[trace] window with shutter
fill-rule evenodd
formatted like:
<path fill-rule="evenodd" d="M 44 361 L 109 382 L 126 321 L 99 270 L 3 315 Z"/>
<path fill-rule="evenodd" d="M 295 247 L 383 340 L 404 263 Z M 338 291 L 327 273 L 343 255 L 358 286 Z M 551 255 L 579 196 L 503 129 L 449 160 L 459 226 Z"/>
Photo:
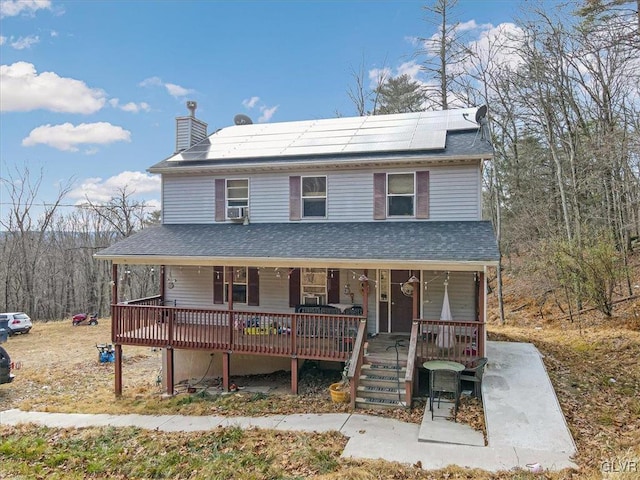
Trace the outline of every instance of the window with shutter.
<path fill-rule="evenodd" d="M 232 283 L 232 289 L 233 303 L 247 303 L 247 285 L 248 287 L 247 278 L 247 267 L 233 267 L 231 270 L 233 276 L 232 280 L 228 277 L 230 269 L 225 269 L 225 282 L 224 286 L 225 302 L 228 302 L 228 287 L 229 283 Z"/>
<path fill-rule="evenodd" d="M 327 178 L 323 176 L 318 176 L 316 177 L 302 177 L 302 215 L 304 218 L 321 217 L 326 217 L 327 185 Z"/>
<path fill-rule="evenodd" d="M 388 204 L 387 213 L 389 217 L 406 216 L 414 216 L 415 186 L 415 179 L 413 173 L 395 173 L 387 175 L 387 196 Z"/>

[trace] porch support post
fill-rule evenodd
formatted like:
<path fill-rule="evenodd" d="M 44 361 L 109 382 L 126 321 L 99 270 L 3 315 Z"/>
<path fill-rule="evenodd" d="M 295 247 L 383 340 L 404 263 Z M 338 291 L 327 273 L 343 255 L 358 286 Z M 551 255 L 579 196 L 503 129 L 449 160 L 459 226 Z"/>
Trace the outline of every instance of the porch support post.
<path fill-rule="evenodd" d="M 291 359 L 291 389 L 293 394 L 298 394 L 298 370 L 299 362 L 297 356 L 293 356 Z"/>
<path fill-rule="evenodd" d="M 114 351 L 115 359 L 115 393 L 116 397 L 121 397 L 122 393 L 122 346 L 119 344 L 115 344 L 115 353 Z"/>
<path fill-rule="evenodd" d="M 233 335 L 234 326 L 233 305 L 233 279 L 234 267 L 226 267 L 228 284 L 228 289 L 227 293 L 228 301 L 228 321 L 229 323 L 228 328 L 229 336 L 228 334 L 229 342 L 229 349 L 234 342 Z"/>
<path fill-rule="evenodd" d="M 222 366 L 223 382 L 222 386 L 224 391 L 228 393 L 230 385 L 230 351 L 226 351 L 222 353 Z"/>
<path fill-rule="evenodd" d="M 111 295 L 112 295 L 110 312 L 112 320 L 111 329 L 111 339 L 112 343 L 115 343 L 116 337 L 116 330 L 117 322 L 115 306 L 118 302 L 118 268 L 117 264 L 113 263 L 112 266 L 112 289 Z"/>
<path fill-rule="evenodd" d="M 165 264 L 160 266 L 160 270 L 159 281 L 160 281 L 159 290 L 162 303 L 163 306 L 164 304 L 166 292 L 166 268 Z"/>
<path fill-rule="evenodd" d="M 416 319 L 418 319 L 419 314 L 418 309 L 418 302 L 420 294 L 420 282 L 418 281 L 414 281 L 412 285 L 413 286 L 412 297 L 413 302 L 412 315 L 412 321 Z"/>
<path fill-rule="evenodd" d="M 117 304 L 118 302 L 118 265 L 114 263 L 112 265 L 112 304 Z"/>
<path fill-rule="evenodd" d="M 173 396 L 174 392 L 174 349 L 171 347 L 167 347 L 166 350 L 166 394 L 169 396 Z"/>
<path fill-rule="evenodd" d="M 363 289 L 363 316 L 368 319 L 368 309 L 369 289 L 370 285 L 369 283 L 369 279 L 364 282 Z M 363 274 L 368 279 L 368 269 L 364 269 Z"/>

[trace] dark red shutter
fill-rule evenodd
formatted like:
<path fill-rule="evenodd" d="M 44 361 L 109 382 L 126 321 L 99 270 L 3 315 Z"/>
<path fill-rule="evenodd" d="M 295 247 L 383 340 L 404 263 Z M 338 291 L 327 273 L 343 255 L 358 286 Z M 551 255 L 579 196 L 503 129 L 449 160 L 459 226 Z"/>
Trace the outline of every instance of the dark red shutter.
<path fill-rule="evenodd" d="M 248 284 L 247 301 L 248 305 L 253 306 L 259 306 L 259 272 L 258 268 L 254 267 L 248 267 L 248 273 L 247 278 Z"/>
<path fill-rule="evenodd" d="M 373 204 L 374 216 L 374 220 L 382 220 L 386 218 L 386 173 L 374 173 L 373 183 L 374 193 Z"/>
<path fill-rule="evenodd" d="M 429 171 L 418 171 L 416 174 L 416 218 L 421 219 L 429 219 Z"/>
<path fill-rule="evenodd" d="M 328 292 L 327 299 L 327 303 L 340 303 L 340 272 L 338 269 L 332 270 L 331 269 L 328 271 L 327 286 Z"/>
<path fill-rule="evenodd" d="M 289 176 L 290 204 L 290 221 L 296 221 L 301 219 L 301 176 Z"/>
<path fill-rule="evenodd" d="M 224 303 L 224 267 L 220 266 L 214 266 L 213 279 L 213 296 L 214 304 L 220 304 Z"/>
<path fill-rule="evenodd" d="M 293 269 L 289 269 L 289 306 L 294 307 L 300 304 L 301 284 L 301 273 L 299 268 L 295 268 Z"/>
<path fill-rule="evenodd" d="M 215 179 L 215 222 L 221 222 L 226 220 L 225 208 L 226 198 L 226 184 L 225 179 Z"/>

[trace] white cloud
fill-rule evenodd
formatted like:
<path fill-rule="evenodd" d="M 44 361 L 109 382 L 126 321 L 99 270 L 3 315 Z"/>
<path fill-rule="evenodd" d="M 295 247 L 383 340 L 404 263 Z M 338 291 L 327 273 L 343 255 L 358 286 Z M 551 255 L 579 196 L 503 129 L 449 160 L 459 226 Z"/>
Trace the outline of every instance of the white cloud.
<path fill-rule="evenodd" d="M 157 77 L 150 77 L 140 82 L 139 86 L 146 87 L 150 87 L 157 86 L 164 87 L 170 95 L 176 98 L 180 98 L 190 94 L 195 93 L 195 91 L 191 89 L 186 88 L 176 84 L 163 82 L 161 78 Z"/>
<path fill-rule="evenodd" d="M 55 72 L 45 72 L 38 74 L 33 64 L 25 62 L 17 62 L 11 65 L 0 65 L 0 111 L 29 111 L 41 109 L 57 112 L 90 114 L 100 110 L 105 104 L 105 93 L 100 89 L 90 88 L 82 81 L 70 78 L 59 77 Z"/>
<path fill-rule="evenodd" d="M 37 10 L 44 9 L 51 9 L 51 0 L 2 0 L 0 3 L 0 18 L 16 16 L 22 13 L 33 15 Z"/>
<path fill-rule="evenodd" d="M 277 105 L 272 107 L 268 107 L 264 106 L 260 107 L 260 112 L 261 110 L 262 115 L 259 117 L 258 122 L 268 122 L 272 117 L 278 109 L 279 105 Z"/>
<path fill-rule="evenodd" d="M 421 67 L 416 61 L 412 60 L 411 61 L 405 62 L 398 66 L 396 70 L 397 72 L 396 76 L 406 75 L 412 80 L 422 83 L 418 75 L 421 73 Z"/>
<path fill-rule="evenodd" d="M 31 35 L 26 37 L 20 37 L 15 40 L 11 39 L 11 43 L 10 44 L 14 49 L 19 50 L 28 49 L 33 45 L 39 43 L 39 36 L 35 35 Z"/>
<path fill-rule="evenodd" d="M 466 31 L 473 30 L 479 27 L 475 20 L 469 20 L 469 21 L 458 23 L 456 26 L 456 30 L 459 31 Z"/>
<path fill-rule="evenodd" d="M 59 35 L 57 31 L 53 30 L 50 32 L 50 36 L 53 38 L 58 37 Z"/>
<path fill-rule="evenodd" d="M 84 179 L 79 186 L 71 190 L 68 195 L 72 199 L 77 199 L 80 204 L 88 198 L 90 201 L 100 203 L 107 202 L 124 191 L 137 197 L 142 195 L 155 194 L 159 195 L 161 187 L 160 176 L 134 171 L 124 171 L 115 176 L 109 178 L 105 180 L 99 177 Z M 160 209 L 160 202 L 156 200 L 145 201 L 154 211 Z"/>
<path fill-rule="evenodd" d="M 162 80 L 158 77 L 150 77 L 140 82 L 139 86 L 145 87 L 156 86 L 161 86 L 163 85 Z"/>
<path fill-rule="evenodd" d="M 165 83 L 165 87 L 170 95 L 176 97 L 176 98 L 183 97 L 189 94 L 193 93 L 193 90 L 185 88 L 181 86 L 175 84 L 169 83 Z"/>
<path fill-rule="evenodd" d="M 83 123 L 75 126 L 70 123 L 66 123 L 59 125 L 52 125 L 48 124 L 33 129 L 28 136 L 22 142 L 22 146 L 33 146 L 39 144 L 43 144 L 64 151 L 79 151 L 78 145 L 86 144 L 91 145 L 102 145 L 120 141 L 130 142 L 131 137 L 131 133 L 119 126 L 115 126 L 106 122 L 99 122 L 87 124 Z"/>
<path fill-rule="evenodd" d="M 242 104 L 245 108 L 250 109 L 254 108 L 260 99 L 258 96 L 253 96 L 244 100 L 243 99 Z"/>
<path fill-rule="evenodd" d="M 3 36 L 0 36 L 0 46 L 5 44 L 5 43 L 7 39 L 7 37 Z"/>
<path fill-rule="evenodd" d="M 137 103 L 133 102 L 129 102 L 125 104 L 120 104 L 118 98 L 113 98 L 109 100 L 109 103 L 112 107 L 117 108 L 126 112 L 135 113 L 142 111 L 146 112 L 150 111 L 150 107 L 148 103 L 144 102 Z"/>

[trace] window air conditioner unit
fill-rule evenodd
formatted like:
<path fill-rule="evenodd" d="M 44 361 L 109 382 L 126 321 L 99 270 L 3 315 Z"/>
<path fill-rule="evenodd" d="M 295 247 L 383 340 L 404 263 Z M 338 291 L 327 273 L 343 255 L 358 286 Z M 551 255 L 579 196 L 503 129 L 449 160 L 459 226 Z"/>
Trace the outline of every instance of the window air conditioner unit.
<path fill-rule="evenodd" d="M 227 217 L 231 219 L 244 219 L 247 215 L 247 207 L 228 207 L 227 210 Z"/>

